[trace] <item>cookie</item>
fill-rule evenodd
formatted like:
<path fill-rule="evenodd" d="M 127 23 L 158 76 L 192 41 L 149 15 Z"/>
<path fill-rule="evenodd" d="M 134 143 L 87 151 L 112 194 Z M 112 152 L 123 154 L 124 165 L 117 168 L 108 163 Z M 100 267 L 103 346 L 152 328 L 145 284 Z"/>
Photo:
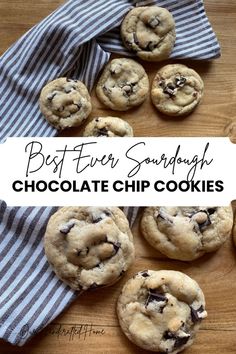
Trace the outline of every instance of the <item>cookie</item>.
<path fill-rule="evenodd" d="M 205 302 L 204 295 L 197 282 L 181 272 L 166 270 L 156 271 L 146 270 L 139 273 L 127 282 L 123 288 L 117 304 L 117 312 L 120 325 L 126 336 L 135 344 L 146 350 L 164 353 L 177 353 L 190 346 L 193 342 L 196 333 L 200 326 L 201 320 L 207 316 L 205 309 Z"/>
<path fill-rule="evenodd" d="M 200 76 L 193 70 L 182 64 L 170 64 L 161 68 L 157 73 L 153 80 L 151 92 L 151 98 L 153 103 L 158 110 L 163 113 L 170 116 L 179 116 L 186 115 L 193 111 L 200 102 L 203 95 L 204 84 Z"/>
<path fill-rule="evenodd" d="M 119 208 L 111 207 L 64 207 L 59 209 L 56 213 L 52 215 L 48 223 L 44 239 L 45 251 L 48 260 L 58 277 L 72 288 L 81 291 L 111 285 L 119 279 L 129 267 L 132 263 L 134 259 L 134 250 L 133 239 L 128 222 L 124 214 Z"/>
<path fill-rule="evenodd" d="M 83 134 L 84 137 L 92 136 L 97 137 L 132 137 L 133 135 L 133 130 L 131 126 L 125 121 L 119 118 L 115 117 L 97 117 L 92 120 L 86 127 Z"/>
<path fill-rule="evenodd" d="M 230 235 L 233 223 L 233 215 L 231 206 L 227 207 L 150 207 L 145 209 L 141 221 L 141 231 L 146 240 L 156 249 L 170 258 L 186 261 L 190 261 L 198 258 L 206 253 L 216 251 L 226 240 Z"/>
<path fill-rule="evenodd" d="M 96 93 L 99 100 L 108 107 L 114 110 L 121 111 L 125 111 L 133 107 L 140 105 L 147 97 L 149 90 L 149 82 L 148 77 L 143 67 L 132 59 L 120 58 L 118 59 L 113 59 L 105 68 L 98 82 L 96 89 Z"/>
<path fill-rule="evenodd" d="M 152 61 L 160 61 L 168 58 L 171 53 L 174 46 L 176 37 L 175 28 L 175 23 L 172 15 L 167 9 L 156 6 L 150 6 L 146 7 L 136 7 L 129 12 L 124 19 L 121 26 L 121 36 L 125 47 L 134 53 L 143 60 Z"/>
<path fill-rule="evenodd" d="M 90 96 L 86 87 L 81 81 L 64 78 L 59 78 L 55 80 L 48 83 L 42 90 L 40 96 L 40 107 L 41 111 L 45 117 L 49 122 L 53 126 L 58 129 L 63 129 L 77 126 L 81 125 L 91 112 L 92 108 Z"/>

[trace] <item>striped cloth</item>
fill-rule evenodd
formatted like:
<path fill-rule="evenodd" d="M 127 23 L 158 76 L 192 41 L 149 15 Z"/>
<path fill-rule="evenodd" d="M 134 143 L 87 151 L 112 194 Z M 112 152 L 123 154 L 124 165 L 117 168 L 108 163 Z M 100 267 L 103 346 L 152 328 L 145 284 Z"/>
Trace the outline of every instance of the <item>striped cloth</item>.
<path fill-rule="evenodd" d="M 220 48 L 204 10 L 203 2 L 199 0 L 134 1 L 130 0 L 70 0 L 20 38 L 0 59 L 0 85 L 1 89 L 0 106 L 0 141 L 4 142 L 8 136 L 56 136 L 56 131 L 42 117 L 38 108 L 38 100 L 40 89 L 49 81 L 61 76 L 80 79 L 91 89 L 100 70 L 109 59 L 111 52 L 127 55 L 131 55 L 121 44 L 118 27 L 124 16 L 132 6 L 140 6 L 156 4 L 168 8 L 176 19 L 177 39 L 171 58 L 212 59 L 220 56 Z M 0 294 L 0 337 L 16 345 L 22 345 L 33 335 L 38 332 L 57 316 L 76 298 L 77 294 L 57 279 L 46 260 L 43 249 L 42 239 L 46 222 L 55 209 L 42 207 L 9 208 L 3 200 L 0 204 L 0 279 L 1 283 Z M 138 208 L 126 208 L 126 213 L 132 225 Z"/>

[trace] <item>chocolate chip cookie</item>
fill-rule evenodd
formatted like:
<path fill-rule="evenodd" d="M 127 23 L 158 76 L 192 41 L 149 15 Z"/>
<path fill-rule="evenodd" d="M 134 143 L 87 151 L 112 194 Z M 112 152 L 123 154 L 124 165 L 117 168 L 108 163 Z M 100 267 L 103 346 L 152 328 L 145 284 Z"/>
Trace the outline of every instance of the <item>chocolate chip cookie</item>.
<path fill-rule="evenodd" d="M 176 37 L 175 30 L 175 23 L 171 14 L 167 9 L 156 6 L 150 6 L 146 7 L 136 7 L 129 12 L 124 19 L 121 26 L 121 35 L 125 46 L 143 60 L 152 61 L 160 61 L 168 58 L 174 46 Z"/>
<path fill-rule="evenodd" d="M 233 215 L 231 206 L 227 207 L 150 207 L 145 209 L 141 221 L 141 230 L 144 237 L 152 246 L 170 258 L 186 261 L 190 261 L 198 258 L 206 253 L 216 251 L 226 240 L 230 235 L 233 223 Z"/>
<path fill-rule="evenodd" d="M 147 270 L 140 272 L 126 283 L 118 300 L 117 309 L 118 316 L 121 328 L 127 337 L 134 343 L 144 349 L 164 353 L 177 353 L 190 346 L 193 342 L 196 333 L 200 326 L 201 320 L 207 316 L 204 295 L 197 282 L 181 272 L 165 270 L 158 271 Z"/>
<path fill-rule="evenodd" d="M 77 126 L 81 125 L 91 112 L 92 108 L 90 96 L 86 87 L 81 81 L 64 78 L 59 78 L 51 82 L 50 82 L 42 89 L 40 97 L 40 108 L 42 112 L 45 117 L 49 122 L 53 126 L 58 129 L 63 129 Z"/>
<path fill-rule="evenodd" d="M 147 97 L 149 90 L 149 82 L 148 77 L 143 67 L 132 59 L 120 58 L 118 59 L 113 59 L 105 68 L 98 82 L 96 89 L 97 96 L 101 102 L 111 109 L 119 111 L 125 111 L 133 107 L 140 105 Z"/>
<path fill-rule="evenodd" d="M 110 285 L 117 281 L 131 265 L 134 259 L 134 250 L 133 239 L 128 222 L 124 214 L 119 208 L 111 207 L 107 208 L 99 207 L 63 207 L 53 214 L 48 223 L 44 239 L 45 251 L 48 260 L 58 277 L 72 288 L 76 290 L 82 291 Z"/>
<path fill-rule="evenodd" d="M 97 137 L 132 137 L 133 135 L 133 130 L 131 126 L 125 121 L 119 118 L 115 117 L 111 117 L 107 116 L 109 117 L 98 117 L 93 119 L 86 127 L 83 134 L 84 137 L 92 136 Z"/>
<path fill-rule="evenodd" d="M 158 71 L 152 83 L 151 96 L 153 103 L 158 110 L 163 113 L 170 116 L 179 116 L 186 115 L 193 111 L 200 102 L 203 95 L 204 84 L 200 76 L 193 70 L 182 64 L 171 64 L 165 66 Z"/>

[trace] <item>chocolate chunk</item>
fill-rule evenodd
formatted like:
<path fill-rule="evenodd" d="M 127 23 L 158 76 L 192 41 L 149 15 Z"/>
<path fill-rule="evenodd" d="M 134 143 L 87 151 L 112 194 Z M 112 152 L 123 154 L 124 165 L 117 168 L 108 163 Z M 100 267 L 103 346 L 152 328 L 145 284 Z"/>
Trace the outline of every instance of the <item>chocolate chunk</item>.
<path fill-rule="evenodd" d="M 184 86 L 186 82 L 186 78 L 182 76 L 179 76 L 175 78 L 175 83 L 177 87 L 182 87 Z"/>
<path fill-rule="evenodd" d="M 111 212 L 107 210 L 102 211 L 104 212 L 104 213 L 107 217 L 111 217 Z"/>
<path fill-rule="evenodd" d="M 126 96 L 130 96 L 133 92 L 133 90 L 132 86 L 127 84 L 128 85 L 123 86 L 122 88 L 124 92 L 123 94 Z"/>
<path fill-rule="evenodd" d="M 96 117 L 95 122 L 99 122 L 99 119 L 97 118 Z"/>
<path fill-rule="evenodd" d="M 216 206 L 215 208 L 211 208 L 207 209 L 208 214 L 211 215 L 215 213 L 217 209 Z"/>
<path fill-rule="evenodd" d="M 175 95 L 176 91 L 176 88 L 173 84 L 169 83 L 164 87 L 163 92 L 169 95 L 170 97 Z"/>
<path fill-rule="evenodd" d="M 189 333 L 187 336 L 183 337 L 179 337 L 177 334 L 170 331 L 166 331 L 163 336 L 163 338 L 167 340 L 171 339 L 175 340 L 174 347 L 176 349 L 182 346 L 187 343 L 187 342 L 190 338 L 190 337 Z"/>
<path fill-rule="evenodd" d="M 64 225 L 60 228 L 60 232 L 63 234 L 68 234 L 70 231 L 75 225 L 75 223 L 73 222 L 68 222 L 68 223 Z"/>
<path fill-rule="evenodd" d="M 139 46 L 139 41 L 135 32 L 133 34 L 133 40 L 136 45 Z"/>
<path fill-rule="evenodd" d="M 147 47 L 146 45 L 145 50 L 149 51 L 153 51 L 157 46 L 157 43 L 150 41 L 149 43 L 148 41 Z"/>
<path fill-rule="evenodd" d="M 71 88 L 66 88 L 65 86 L 64 91 L 64 92 L 68 94 L 72 92 L 72 88 L 70 87 Z"/>
<path fill-rule="evenodd" d="M 100 217 L 97 218 L 92 220 L 93 223 L 97 223 L 101 221 L 103 219 Z"/>
<path fill-rule="evenodd" d="M 108 130 L 104 127 L 105 128 L 98 129 L 97 135 L 98 137 L 101 136 L 108 136 Z"/>
<path fill-rule="evenodd" d="M 125 270 L 122 270 L 119 276 L 120 277 L 124 275 L 125 274 Z"/>
<path fill-rule="evenodd" d="M 170 339 L 175 339 L 176 338 L 176 334 L 170 331 L 165 331 L 163 335 L 163 338 L 167 340 Z"/>
<path fill-rule="evenodd" d="M 179 337 L 177 336 L 175 340 L 174 348 L 176 349 L 181 347 L 187 343 L 190 338 L 190 335 L 183 337 Z"/>
<path fill-rule="evenodd" d="M 155 217 L 160 218 L 168 223 L 173 224 L 173 221 L 166 215 L 168 214 L 164 214 L 161 210 L 159 210 L 158 215 Z"/>
<path fill-rule="evenodd" d="M 78 111 L 81 109 L 82 105 L 80 104 L 75 104 L 76 107 L 77 105 Z"/>
<path fill-rule="evenodd" d="M 199 307 L 200 308 L 196 310 L 190 306 L 191 314 L 191 318 L 193 323 L 198 323 L 196 322 L 201 321 L 201 319 L 198 315 L 198 313 L 200 313 L 204 312 L 204 309 L 202 305 Z"/>
<path fill-rule="evenodd" d="M 156 301 L 157 302 L 163 302 L 165 303 L 161 306 L 160 307 L 159 312 L 162 313 L 163 313 L 163 310 L 166 305 L 168 301 L 168 300 L 165 295 L 158 291 L 158 289 L 149 289 L 148 297 L 145 304 L 145 307 L 147 307 L 149 303 Z"/>
<path fill-rule="evenodd" d="M 90 289 L 94 289 L 100 286 L 98 284 L 94 282 L 94 283 L 91 284 L 89 288 Z"/>
<path fill-rule="evenodd" d="M 160 80 L 159 82 L 159 86 L 163 88 L 165 87 L 165 81 L 164 80 Z"/>
<path fill-rule="evenodd" d="M 121 243 L 119 242 L 115 243 L 113 243 L 113 245 L 115 253 L 116 254 L 119 250 L 121 246 Z"/>
<path fill-rule="evenodd" d="M 144 271 L 140 273 L 142 276 L 142 277 L 146 277 L 145 278 L 150 276 L 147 271 Z"/>
<path fill-rule="evenodd" d="M 53 94 L 49 94 L 47 97 L 47 100 L 50 101 L 54 100 L 52 99 L 58 94 L 56 93 L 51 93 Z"/>

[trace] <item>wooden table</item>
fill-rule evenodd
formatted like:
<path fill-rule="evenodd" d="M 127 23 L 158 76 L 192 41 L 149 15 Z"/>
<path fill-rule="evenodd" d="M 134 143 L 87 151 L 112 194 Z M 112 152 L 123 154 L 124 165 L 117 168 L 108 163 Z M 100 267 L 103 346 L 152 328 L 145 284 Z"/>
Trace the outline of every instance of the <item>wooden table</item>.
<path fill-rule="evenodd" d="M 22 353 L 39 354 L 89 353 L 110 354 L 144 353 L 126 339 L 119 329 L 115 311 L 115 304 L 121 288 L 126 280 L 135 272 L 142 269 L 174 269 L 182 271 L 191 276 L 199 282 L 205 294 L 207 303 L 208 317 L 203 323 L 194 345 L 184 352 L 188 354 L 227 354 L 236 352 L 236 255 L 231 239 L 217 252 L 190 263 L 173 261 L 169 260 L 155 251 L 144 241 L 139 233 L 137 222 L 133 229 L 136 249 L 136 262 L 125 277 L 113 287 L 88 293 L 78 298 L 64 313 L 26 345 L 22 348 L 14 347 L 0 340 L 0 354 Z M 119 115 L 133 125 L 136 136 L 228 136 L 236 143 L 236 4 L 236 0 L 205 0 L 205 4 L 208 15 L 221 44 L 222 50 L 222 58 L 212 62 L 197 63 L 186 61 L 187 65 L 192 66 L 202 75 L 205 83 L 205 95 L 201 105 L 193 114 L 183 120 L 163 119 L 148 101 L 133 112 L 122 113 Z M 63 0 L 0 0 L 0 54 L 4 52 L 19 36 L 61 4 Z M 94 107 L 91 118 L 97 115 L 115 114 L 101 105 L 93 93 L 93 103 Z M 151 80 L 159 65 L 155 64 L 144 64 Z M 81 130 L 77 129 L 63 134 L 76 136 L 81 134 Z M 71 335 L 76 325 L 77 334 Z M 141 119 L 148 115 L 148 119 Z"/>

